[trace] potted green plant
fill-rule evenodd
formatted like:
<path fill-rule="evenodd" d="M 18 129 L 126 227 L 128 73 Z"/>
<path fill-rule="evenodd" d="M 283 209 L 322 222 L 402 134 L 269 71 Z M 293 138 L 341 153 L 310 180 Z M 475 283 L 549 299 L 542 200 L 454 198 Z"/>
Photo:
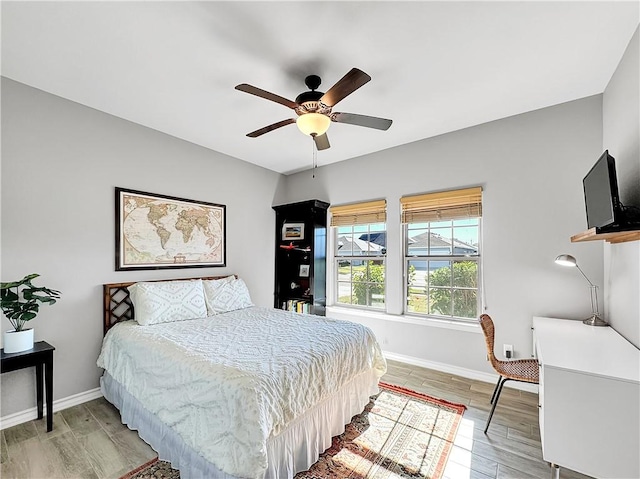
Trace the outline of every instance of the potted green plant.
<path fill-rule="evenodd" d="M 3 342 L 5 353 L 15 353 L 33 348 L 34 338 L 32 328 L 25 328 L 26 323 L 37 316 L 41 304 L 54 304 L 61 294 L 59 291 L 33 285 L 32 281 L 40 275 L 35 273 L 25 276 L 21 281 L 5 282 L 0 283 L 0 307 L 14 329 L 5 332 Z"/>

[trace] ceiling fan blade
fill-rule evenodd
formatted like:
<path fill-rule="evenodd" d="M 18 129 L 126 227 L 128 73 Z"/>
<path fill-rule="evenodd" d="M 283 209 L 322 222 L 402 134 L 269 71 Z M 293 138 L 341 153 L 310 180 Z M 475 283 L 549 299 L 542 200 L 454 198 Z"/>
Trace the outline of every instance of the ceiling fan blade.
<path fill-rule="evenodd" d="M 260 97 L 266 99 L 279 103 L 292 109 L 294 109 L 299 105 L 292 101 L 280 96 L 245 83 L 236 86 L 235 89 L 241 91 Z"/>
<path fill-rule="evenodd" d="M 269 132 L 282 127 L 296 122 L 296 119 L 287 119 L 267 126 L 247 134 L 248 137 L 255 138 Z"/>
<path fill-rule="evenodd" d="M 331 121 L 349 124 L 382 130 L 386 130 L 392 125 L 392 120 L 382 118 L 356 114 L 335 112 L 331 114 Z"/>
<path fill-rule="evenodd" d="M 320 102 L 330 107 L 332 107 L 347 96 L 371 80 L 370 76 L 364 72 L 356 68 L 354 68 L 349 72 L 335 84 L 321 97 Z"/>
<path fill-rule="evenodd" d="M 330 144 L 326 133 L 323 134 L 314 136 L 314 140 L 316 147 L 318 151 L 323 150 L 330 148 Z"/>

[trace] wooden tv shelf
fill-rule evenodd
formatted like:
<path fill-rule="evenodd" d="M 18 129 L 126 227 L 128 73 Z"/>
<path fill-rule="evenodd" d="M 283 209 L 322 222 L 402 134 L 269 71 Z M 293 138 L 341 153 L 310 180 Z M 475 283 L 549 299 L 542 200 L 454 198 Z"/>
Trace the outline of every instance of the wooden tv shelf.
<path fill-rule="evenodd" d="M 592 228 L 583 232 L 582 232 L 571 237 L 571 242 L 595 241 L 602 240 L 612 243 L 619 243 L 631 241 L 640 240 L 640 230 L 621 231 L 617 232 L 600 233 L 596 233 L 596 228 Z"/>

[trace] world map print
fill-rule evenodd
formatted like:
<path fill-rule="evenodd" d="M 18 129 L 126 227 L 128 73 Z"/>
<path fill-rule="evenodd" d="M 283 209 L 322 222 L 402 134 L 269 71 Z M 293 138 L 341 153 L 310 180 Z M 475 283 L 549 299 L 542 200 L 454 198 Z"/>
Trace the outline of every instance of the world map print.
<path fill-rule="evenodd" d="M 224 249 L 224 206 L 204 203 L 186 201 L 138 193 L 127 192 L 120 190 L 120 213 L 121 243 L 120 247 L 121 267 L 162 267 L 209 266 L 224 265 L 225 258 Z"/>

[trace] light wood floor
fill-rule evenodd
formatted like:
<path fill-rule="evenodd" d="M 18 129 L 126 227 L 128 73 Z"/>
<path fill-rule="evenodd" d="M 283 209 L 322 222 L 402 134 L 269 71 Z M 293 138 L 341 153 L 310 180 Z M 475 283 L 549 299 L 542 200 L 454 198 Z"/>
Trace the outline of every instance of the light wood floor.
<path fill-rule="evenodd" d="M 487 435 L 483 431 L 489 408 L 489 401 L 494 385 L 389 360 L 387 373 L 382 380 L 467 406 L 445 473 L 445 479 L 537 479 L 551 477 L 549 466 L 542 459 L 538 422 L 537 395 L 509 388 L 504 389 Z M 54 414 L 54 430 L 48 434 L 43 420 L 26 423 L 1 431 L 1 479 L 54 479 L 61 478 L 96 479 L 115 479 L 156 456 L 154 451 L 133 432 L 120 423 L 118 411 L 105 400 L 101 398 L 58 412 Z M 584 479 L 588 477 L 566 469 L 561 469 L 561 479 Z"/>

